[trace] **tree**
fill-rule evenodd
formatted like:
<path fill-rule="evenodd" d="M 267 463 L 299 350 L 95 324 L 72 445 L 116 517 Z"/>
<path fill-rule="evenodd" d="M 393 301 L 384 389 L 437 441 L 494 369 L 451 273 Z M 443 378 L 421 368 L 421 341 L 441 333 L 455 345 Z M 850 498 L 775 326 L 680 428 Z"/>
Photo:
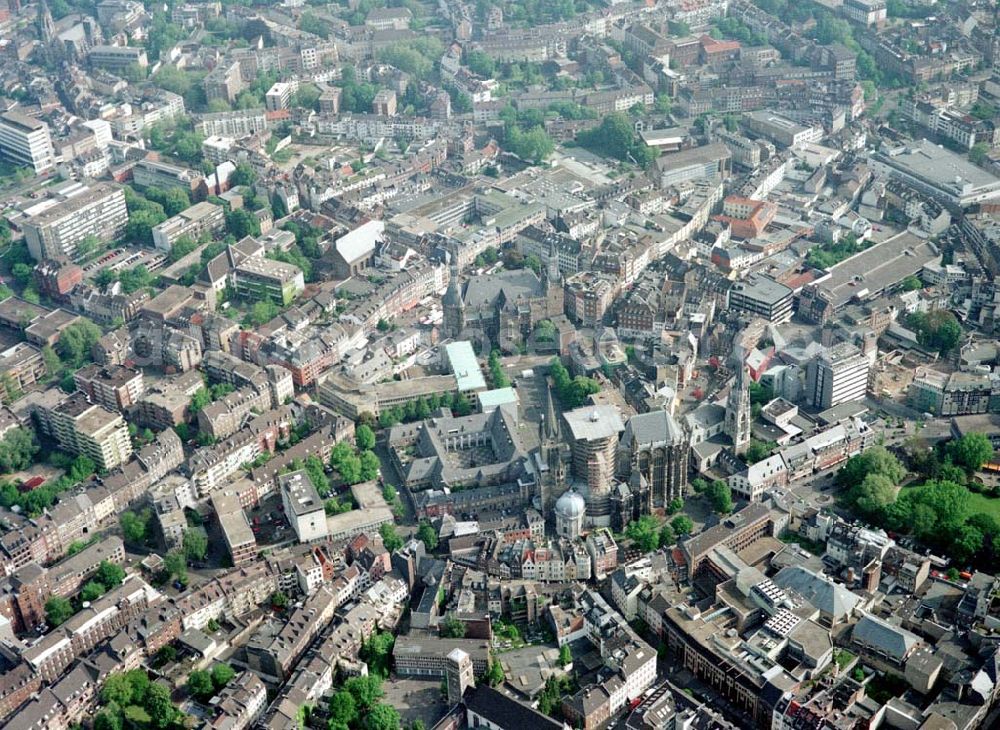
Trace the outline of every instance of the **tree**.
<path fill-rule="evenodd" d="M 80 595 L 81 600 L 87 602 L 91 602 L 103 595 L 107 591 L 104 585 L 94 580 L 90 580 L 82 587 Z"/>
<path fill-rule="evenodd" d="M 288 596 L 284 592 L 278 591 L 273 594 L 271 598 L 271 604 L 275 609 L 284 610 L 289 604 Z"/>
<path fill-rule="evenodd" d="M 658 539 L 658 543 L 660 548 L 671 546 L 676 542 L 676 536 L 670 524 L 665 522 L 660 528 Z"/>
<path fill-rule="evenodd" d="M 494 76 L 496 69 L 493 59 L 488 55 L 479 51 L 470 51 L 466 57 L 466 65 L 471 73 L 486 78 L 491 78 Z"/>
<path fill-rule="evenodd" d="M 671 500 L 667 503 L 666 507 L 666 511 L 668 515 L 672 515 L 677 513 L 681 511 L 684 507 L 684 503 L 683 499 L 678 497 Z"/>
<path fill-rule="evenodd" d="M 887 477 L 894 485 L 900 483 L 906 475 L 906 470 L 895 456 L 882 446 L 876 446 L 859 455 L 851 457 L 839 471 L 836 478 L 839 485 L 849 487 L 857 485 L 869 474 L 878 474 Z"/>
<path fill-rule="evenodd" d="M 222 662 L 213 666 L 211 672 L 211 678 L 212 684 L 216 692 L 225 687 L 235 676 L 235 670 L 227 663 Z"/>
<path fill-rule="evenodd" d="M 397 710 L 390 705 L 384 704 L 378 704 L 369 711 L 364 720 L 364 726 L 365 730 L 397 730 L 401 727 L 400 716 Z"/>
<path fill-rule="evenodd" d="M 169 575 L 182 583 L 186 582 L 187 568 L 184 552 L 175 550 L 167 553 L 164 559 L 164 569 Z"/>
<path fill-rule="evenodd" d="M 559 660 L 560 666 L 564 668 L 572 663 L 572 656 L 568 644 L 564 644 L 560 647 L 559 656 Z"/>
<path fill-rule="evenodd" d="M 346 728 L 353 725 L 358 718 L 358 714 L 357 703 L 353 694 L 346 690 L 339 690 L 332 695 L 329 703 L 330 727 Z"/>
<path fill-rule="evenodd" d="M 92 359 L 91 351 L 94 344 L 99 340 L 102 335 L 100 328 L 89 320 L 84 319 L 70 325 L 63 330 L 55 347 L 57 352 L 65 363 L 72 368 L 77 369 Z"/>
<path fill-rule="evenodd" d="M 691 519 L 685 515 L 678 515 L 670 521 L 671 527 L 677 536 L 684 536 L 690 534 L 693 529 L 693 523 Z"/>
<path fill-rule="evenodd" d="M 241 239 L 248 236 L 259 236 L 261 232 L 260 229 L 260 224 L 256 217 L 247 211 L 242 209 L 236 209 L 227 213 L 225 217 L 227 231 L 238 239 Z"/>
<path fill-rule="evenodd" d="M 123 719 L 120 707 L 117 703 L 110 703 L 94 716 L 93 727 L 94 730 L 123 730 Z"/>
<path fill-rule="evenodd" d="M 973 432 L 964 435 L 960 438 L 947 443 L 947 452 L 955 463 L 964 468 L 970 473 L 977 471 L 986 463 L 993 458 L 994 450 L 988 437 L 984 433 Z"/>
<path fill-rule="evenodd" d="M 892 503 L 895 497 L 895 485 L 891 479 L 883 474 L 877 473 L 869 473 L 860 484 L 850 490 L 848 497 L 854 504 L 857 510 L 869 519 L 880 520 L 884 517 L 887 509 Z"/>
<path fill-rule="evenodd" d="M 188 408 L 189 412 L 193 415 L 198 413 L 212 401 L 212 395 L 208 388 L 200 387 L 192 396 Z"/>
<path fill-rule="evenodd" d="M 659 523 L 655 516 L 649 515 L 645 515 L 640 518 L 629 523 L 626 528 L 625 535 L 636 544 L 637 547 L 644 552 L 649 552 L 656 549 L 659 544 Z"/>
<path fill-rule="evenodd" d="M 982 548 L 984 537 L 983 532 L 977 527 L 971 524 L 967 524 L 960 527 L 951 540 L 951 545 L 950 552 L 952 559 L 959 563 L 966 563 Z"/>
<path fill-rule="evenodd" d="M 973 145 L 968 152 L 968 159 L 975 164 L 979 165 L 983 163 L 987 160 L 990 149 L 989 145 L 984 142 L 980 142 Z"/>
<path fill-rule="evenodd" d="M 731 512 L 733 508 L 732 492 L 729 486 L 725 481 L 715 479 L 704 493 L 714 511 L 720 514 L 727 514 Z"/>
<path fill-rule="evenodd" d="M 510 386 L 510 380 L 504 372 L 500 360 L 498 350 L 492 350 L 488 359 L 488 366 L 491 374 L 491 378 L 494 388 L 505 388 Z"/>
<path fill-rule="evenodd" d="M 465 623 L 450 613 L 442 620 L 440 627 L 441 635 L 446 638 L 465 638 L 467 627 Z"/>
<path fill-rule="evenodd" d="M 378 457 L 371 451 L 363 451 L 360 456 L 359 460 L 360 472 L 360 481 L 371 481 L 377 478 L 380 470 L 380 463 Z"/>
<path fill-rule="evenodd" d="M 173 646 L 168 644 L 160 648 L 155 655 L 155 665 L 158 667 L 162 667 L 175 661 L 177 657 L 177 651 Z"/>
<path fill-rule="evenodd" d="M 186 685 L 186 689 L 191 696 L 201 699 L 206 700 L 212 697 L 214 693 L 212 678 L 208 671 L 200 670 L 194 670 L 189 674 Z"/>
<path fill-rule="evenodd" d="M 389 677 L 391 659 L 395 638 L 390 632 L 376 631 L 368 640 L 363 643 L 360 654 L 362 660 L 366 662 L 371 672 L 378 676 Z"/>
<path fill-rule="evenodd" d="M 178 712 L 171 701 L 170 692 L 165 686 L 158 684 L 150 684 L 145 694 L 143 705 L 150 717 L 153 727 L 163 729 L 168 727 L 174 722 Z"/>
<path fill-rule="evenodd" d="M 958 344 L 962 335 L 961 326 L 953 313 L 944 309 L 937 309 L 929 312 L 915 312 L 909 315 L 906 320 L 906 325 L 917 333 L 919 344 L 944 354 L 955 348 Z"/>
<path fill-rule="evenodd" d="M 363 451 L 373 449 L 375 445 L 375 436 L 374 432 L 370 426 L 362 424 L 357 427 L 355 433 L 356 446 Z"/>
<path fill-rule="evenodd" d="M 125 540 L 130 543 L 136 545 L 142 545 L 146 541 L 148 518 L 144 520 L 143 513 L 137 514 L 130 511 L 124 511 L 120 517 L 120 522 Z"/>
<path fill-rule="evenodd" d="M 32 431 L 25 428 L 17 427 L 8 431 L 0 441 L 0 473 L 8 474 L 22 470 L 30 466 L 39 450 L 39 446 Z"/>
<path fill-rule="evenodd" d="M 901 286 L 904 291 L 914 291 L 923 288 L 923 283 L 917 276 L 912 275 L 905 277 L 901 283 Z"/>
<path fill-rule="evenodd" d="M 190 529 L 184 531 L 182 543 L 185 555 L 188 560 L 204 560 L 207 554 L 208 542 L 206 534 L 201 529 Z"/>
<path fill-rule="evenodd" d="M 371 675 L 350 678 L 344 684 L 344 689 L 352 695 L 359 711 L 369 710 L 383 697 L 384 693 L 382 689 L 382 678 Z"/>
<path fill-rule="evenodd" d="M 45 606 L 46 619 L 48 624 L 53 627 L 60 625 L 73 615 L 74 611 L 72 606 L 69 600 L 60 596 L 53 596 L 46 601 Z"/>
<path fill-rule="evenodd" d="M 577 142 L 582 146 L 598 154 L 612 157 L 622 161 L 630 161 L 642 167 L 647 167 L 655 158 L 655 152 L 636 137 L 633 126 L 626 115 L 619 111 L 606 116 L 598 127 L 581 133 L 577 137 Z"/>
<path fill-rule="evenodd" d="M 754 464 L 767 458 L 774 447 L 774 443 L 768 443 L 760 441 L 756 439 L 751 439 L 750 443 L 747 448 L 744 456 L 748 464 Z"/>
<path fill-rule="evenodd" d="M 256 179 L 256 174 L 249 163 L 242 162 L 237 164 L 236 168 L 230 175 L 229 179 L 232 186 L 252 186 Z"/>
<path fill-rule="evenodd" d="M 438 545 L 438 533 L 428 521 L 422 521 L 417 531 L 417 538 L 423 542 L 428 552 L 432 551 L 436 549 Z"/>
<path fill-rule="evenodd" d="M 260 326 L 265 324 L 279 315 L 280 311 L 279 307 L 273 302 L 269 300 L 265 300 L 254 303 L 246 320 L 253 326 Z"/>
<path fill-rule="evenodd" d="M 382 538 L 384 547 L 391 553 L 403 546 L 403 540 L 398 534 L 395 527 L 392 523 L 386 523 L 380 526 L 379 532 Z"/>

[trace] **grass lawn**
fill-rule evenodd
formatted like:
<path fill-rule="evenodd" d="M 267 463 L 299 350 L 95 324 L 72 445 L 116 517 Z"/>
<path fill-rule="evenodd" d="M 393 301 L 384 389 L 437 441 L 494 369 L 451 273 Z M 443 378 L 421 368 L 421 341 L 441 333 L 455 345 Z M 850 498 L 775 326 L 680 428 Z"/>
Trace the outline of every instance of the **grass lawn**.
<path fill-rule="evenodd" d="M 984 513 L 990 515 L 1000 522 L 1000 498 L 989 497 L 980 493 L 970 492 L 970 514 Z"/>

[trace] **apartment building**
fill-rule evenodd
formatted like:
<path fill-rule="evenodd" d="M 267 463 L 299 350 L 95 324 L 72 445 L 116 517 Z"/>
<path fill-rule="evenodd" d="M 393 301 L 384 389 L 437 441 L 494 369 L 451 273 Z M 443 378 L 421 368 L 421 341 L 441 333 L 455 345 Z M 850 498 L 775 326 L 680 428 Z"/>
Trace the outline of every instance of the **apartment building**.
<path fill-rule="evenodd" d="M 233 565 L 238 568 L 253 563 L 257 555 L 257 545 L 255 537 L 244 511 L 239 497 L 233 492 L 226 490 L 219 490 L 212 493 L 211 502 L 225 542 L 232 559 Z"/>
<path fill-rule="evenodd" d="M 267 129 L 267 120 L 265 110 L 259 108 L 198 115 L 195 127 L 197 131 L 207 137 L 218 136 L 226 138 L 239 139 Z"/>
<path fill-rule="evenodd" d="M 157 249 L 168 252 L 176 241 L 182 237 L 187 237 L 197 241 L 205 234 L 212 235 L 223 232 L 225 228 L 225 213 L 223 207 L 212 203 L 205 201 L 195 204 L 163 222 L 152 228 L 152 233 L 154 245 Z"/>
<path fill-rule="evenodd" d="M 73 378 L 79 392 L 85 393 L 91 402 L 99 404 L 110 411 L 122 411 L 137 404 L 144 391 L 143 371 L 118 365 L 101 366 L 96 363 L 84 367 L 74 373 Z"/>
<path fill-rule="evenodd" d="M 24 209 L 20 224 L 30 253 L 36 261 L 53 258 L 79 259 L 78 246 L 83 240 L 92 237 L 104 244 L 121 239 L 129 219 L 124 193 L 119 187 L 108 183 L 87 184 L 71 181 L 52 188 L 45 199 Z"/>
<path fill-rule="evenodd" d="M 0 352 L 0 370 L 6 377 L 0 379 L 0 402 L 10 402 L 16 396 L 47 376 L 48 372 L 40 348 L 25 342 L 19 342 Z"/>
<path fill-rule="evenodd" d="M 130 460 L 133 449 L 127 426 L 119 413 L 110 411 L 102 405 L 90 403 L 84 393 L 75 393 L 48 411 L 47 418 L 52 434 L 63 449 L 73 454 L 86 455 L 102 470 L 110 470 Z"/>
<path fill-rule="evenodd" d="M 239 62 L 231 62 L 223 61 L 204 78 L 203 85 L 208 103 L 215 99 L 220 99 L 229 104 L 233 103 L 237 95 L 244 87 Z"/>
<path fill-rule="evenodd" d="M 37 175 L 51 170 L 55 166 L 54 152 L 48 124 L 14 111 L 0 115 L 0 156 L 19 166 L 30 167 Z"/>

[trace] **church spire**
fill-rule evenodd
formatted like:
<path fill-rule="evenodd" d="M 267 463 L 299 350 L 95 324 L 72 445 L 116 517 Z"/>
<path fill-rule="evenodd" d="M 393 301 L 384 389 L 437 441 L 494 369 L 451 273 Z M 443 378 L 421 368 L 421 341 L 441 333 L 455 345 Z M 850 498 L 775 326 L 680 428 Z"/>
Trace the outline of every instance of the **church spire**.
<path fill-rule="evenodd" d="M 725 430 L 732 440 L 735 452 L 740 454 L 745 451 L 750 442 L 751 424 L 751 409 L 749 391 L 749 379 L 748 369 L 741 359 L 737 375 L 728 397 L 725 419 Z"/>

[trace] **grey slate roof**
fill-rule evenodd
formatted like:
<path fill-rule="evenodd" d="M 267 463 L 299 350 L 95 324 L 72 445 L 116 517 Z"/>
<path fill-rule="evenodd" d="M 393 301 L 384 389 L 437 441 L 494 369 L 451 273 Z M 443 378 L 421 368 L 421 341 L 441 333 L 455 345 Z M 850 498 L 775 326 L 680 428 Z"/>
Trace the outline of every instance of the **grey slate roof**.
<path fill-rule="evenodd" d="M 797 565 L 784 568 L 775 575 L 773 580 L 779 587 L 796 592 L 818 610 L 839 620 L 843 619 L 849 615 L 861 601 L 859 597 L 843 586 L 822 575 Z"/>

